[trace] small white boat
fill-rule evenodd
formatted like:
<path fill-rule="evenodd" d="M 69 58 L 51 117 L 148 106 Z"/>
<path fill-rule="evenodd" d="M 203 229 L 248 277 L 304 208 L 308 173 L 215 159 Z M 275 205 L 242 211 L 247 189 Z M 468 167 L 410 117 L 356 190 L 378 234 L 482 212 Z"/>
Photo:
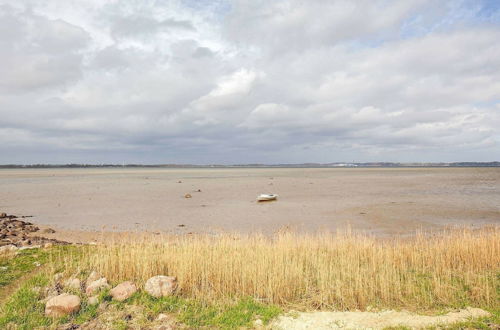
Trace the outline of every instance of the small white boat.
<path fill-rule="evenodd" d="M 257 201 L 260 202 L 265 201 L 269 201 L 276 200 L 278 196 L 279 195 L 273 194 L 261 194 L 257 197 Z"/>

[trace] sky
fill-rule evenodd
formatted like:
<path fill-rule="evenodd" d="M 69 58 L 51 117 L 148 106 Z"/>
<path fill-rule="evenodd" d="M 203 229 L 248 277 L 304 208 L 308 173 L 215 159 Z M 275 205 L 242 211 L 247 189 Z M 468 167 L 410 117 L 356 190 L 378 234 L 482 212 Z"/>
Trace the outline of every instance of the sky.
<path fill-rule="evenodd" d="M 372 0 L 236 0 L 232 1 L 158 0 L 0 0 L 0 164 L 62 163 L 215 164 L 337 162 L 439 162 L 500 160 L 500 1 Z"/>

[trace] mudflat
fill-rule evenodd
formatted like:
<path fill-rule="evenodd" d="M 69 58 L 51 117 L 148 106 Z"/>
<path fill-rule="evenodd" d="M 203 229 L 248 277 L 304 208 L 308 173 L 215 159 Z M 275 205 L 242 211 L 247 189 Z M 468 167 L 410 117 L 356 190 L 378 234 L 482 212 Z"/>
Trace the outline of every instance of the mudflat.
<path fill-rule="evenodd" d="M 190 233 L 208 233 L 221 231 L 271 233 L 285 226 L 307 232 L 349 228 L 382 236 L 413 233 L 417 230 L 438 230 L 448 226 L 461 225 L 480 226 L 489 224 L 500 225 L 500 168 L 278 168 L 170 169 L 148 168 L 115 168 L 107 169 L 0 169 L 0 211 L 20 215 L 30 215 L 34 223 L 50 226 L 62 231 L 82 232 L 109 231 L 156 231 L 175 234 Z M 262 193 L 279 194 L 276 202 L 257 203 L 256 196 Z M 189 193 L 192 198 L 184 198 Z"/>

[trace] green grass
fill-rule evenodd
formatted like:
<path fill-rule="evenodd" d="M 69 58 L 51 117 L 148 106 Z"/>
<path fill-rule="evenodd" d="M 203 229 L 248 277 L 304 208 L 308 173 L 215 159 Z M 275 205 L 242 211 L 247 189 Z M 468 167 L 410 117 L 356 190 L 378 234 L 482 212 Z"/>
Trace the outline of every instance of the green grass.
<path fill-rule="evenodd" d="M 7 301 L 0 311 L 0 328 L 5 328 L 11 323 L 16 324 L 19 329 L 31 329 L 38 326 L 49 326 L 53 320 L 44 316 L 44 304 L 39 299 L 39 292 L 32 289 L 35 287 L 42 287 L 48 284 L 47 276 L 40 275 L 32 278 L 22 285 Z"/>
<path fill-rule="evenodd" d="M 36 288 L 41 288 L 49 284 L 49 277 L 46 272 L 42 272 L 38 276 L 34 271 L 41 269 L 46 265 L 52 267 L 52 271 L 62 271 L 61 267 L 53 263 L 53 257 L 58 254 L 76 254 L 80 253 L 79 248 L 75 246 L 58 246 L 48 249 L 36 248 L 32 249 L 18 250 L 16 254 L 12 256 L 4 256 L 0 257 L 0 267 L 6 267 L 0 271 L 0 290 L 4 289 L 4 291 L 17 280 L 24 276 L 28 277 L 13 294 L 7 299 L 3 303 L 0 307 L 0 328 L 3 328 L 9 324 L 14 324 L 20 329 L 31 329 L 38 326 L 45 326 L 64 323 L 71 321 L 77 324 L 82 324 L 96 317 L 97 315 L 97 306 L 88 305 L 83 293 L 79 292 L 69 292 L 78 295 L 82 298 L 82 305 L 80 311 L 75 315 L 58 319 L 47 318 L 44 314 L 44 304 L 41 300 L 40 294 L 36 290 Z M 31 274 L 35 274 L 32 278 L 29 277 Z"/>
<path fill-rule="evenodd" d="M 38 267 L 36 263 L 43 265 L 47 262 L 49 253 L 45 250 L 36 248 L 32 249 L 20 250 L 16 256 L 12 257 L 0 257 L 0 289 L 10 284 L 14 281 L 23 276 L 30 273 Z"/>
<path fill-rule="evenodd" d="M 148 319 L 154 319 L 159 313 L 169 313 L 174 315 L 181 322 L 191 327 L 214 327 L 224 329 L 232 329 L 242 327 L 250 327 L 255 319 L 261 319 L 265 325 L 273 318 L 280 314 L 282 311 L 279 307 L 272 305 L 267 305 L 256 302 L 250 297 L 242 299 L 233 304 L 217 306 L 203 304 L 192 300 L 185 299 L 175 296 L 156 298 L 150 296 L 143 292 L 139 292 L 123 303 L 144 306 Z"/>
<path fill-rule="evenodd" d="M 116 330 L 124 330 L 128 329 L 128 326 L 126 321 L 122 320 L 115 320 L 113 324 L 113 329 Z"/>
<path fill-rule="evenodd" d="M 253 322 L 257 319 L 261 319 L 265 325 L 274 317 L 281 313 L 281 309 L 276 306 L 257 303 L 251 298 L 244 298 L 232 304 L 217 306 L 203 304 L 199 302 L 175 296 L 155 298 L 144 292 L 138 292 L 129 299 L 123 302 L 112 301 L 108 290 L 104 290 L 98 295 L 99 302 L 105 302 L 117 310 L 123 310 L 130 306 L 141 306 L 144 325 L 155 320 L 159 313 L 169 313 L 179 321 L 192 328 L 211 327 L 222 329 L 234 329 L 242 327 L 251 327 Z M 57 319 L 49 318 L 44 315 L 44 304 L 39 289 L 50 284 L 48 275 L 37 275 L 23 283 L 19 289 L 12 295 L 0 309 L 0 329 L 14 326 L 19 329 L 30 329 L 38 327 L 48 327 L 67 323 L 81 325 L 98 317 L 98 305 L 89 305 L 85 296 L 79 293 L 82 298 L 82 304 L 78 313 Z M 112 321 L 113 329 L 127 329 L 127 322 L 118 318 Z"/>
<path fill-rule="evenodd" d="M 73 322 L 76 324 L 82 324 L 91 320 L 97 317 L 98 311 L 97 313 L 98 305 L 89 305 L 86 301 L 82 301 L 82 304 L 79 312 L 75 316 Z"/>
<path fill-rule="evenodd" d="M 83 250 L 78 246 L 67 245 L 65 246 L 56 246 L 49 248 L 36 248 L 20 250 L 17 250 L 15 255 L 11 256 L 0 256 L 0 290 L 8 286 L 18 279 L 26 275 L 33 274 L 34 270 L 41 269 L 43 266 L 48 265 L 52 267 L 54 271 L 62 271 L 62 265 L 56 265 L 53 261 L 55 256 L 60 255 L 72 256 L 76 260 Z"/>
<path fill-rule="evenodd" d="M 271 306 L 257 303 L 251 298 L 246 298 L 241 300 L 236 304 L 232 306 L 227 306 L 217 314 L 215 316 L 207 325 L 210 325 L 233 328 L 231 327 L 250 326 L 255 319 L 261 319 L 266 325 L 271 319 L 280 314 L 281 309 L 276 306 Z"/>

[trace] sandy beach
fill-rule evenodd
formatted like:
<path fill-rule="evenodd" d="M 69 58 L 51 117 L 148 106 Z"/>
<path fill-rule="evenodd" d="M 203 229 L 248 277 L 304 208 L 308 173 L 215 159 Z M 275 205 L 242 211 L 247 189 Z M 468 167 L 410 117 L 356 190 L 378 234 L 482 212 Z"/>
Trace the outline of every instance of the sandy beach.
<path fill-rule="evenodd" d="M 273 233 L 286 225 L 300 231 L 335 230 L 350 226 L 353 230 L 371 233 L 382 236 L 411 233 L 419 229 L 439 229 L 451 225 L 471 225 L 500 224 L 500 168 L 404 168 L 288 169 L 284 168 L 262 169 L 117 169 L 0 169 L 0 211 L 13 214 L 33 216 L 31 222 L 56 228 L 60 236 L 76 236 L 103 231 L 156 231 L 175 234 L 190 233 L 208 233 L 221 231 Z M 280 196 L 277 202 L 257 203 L 256 196 L 261 193 L 275 193 Z M 185 194 L 191 194 L 193 198 L 184 198 Z"/>

